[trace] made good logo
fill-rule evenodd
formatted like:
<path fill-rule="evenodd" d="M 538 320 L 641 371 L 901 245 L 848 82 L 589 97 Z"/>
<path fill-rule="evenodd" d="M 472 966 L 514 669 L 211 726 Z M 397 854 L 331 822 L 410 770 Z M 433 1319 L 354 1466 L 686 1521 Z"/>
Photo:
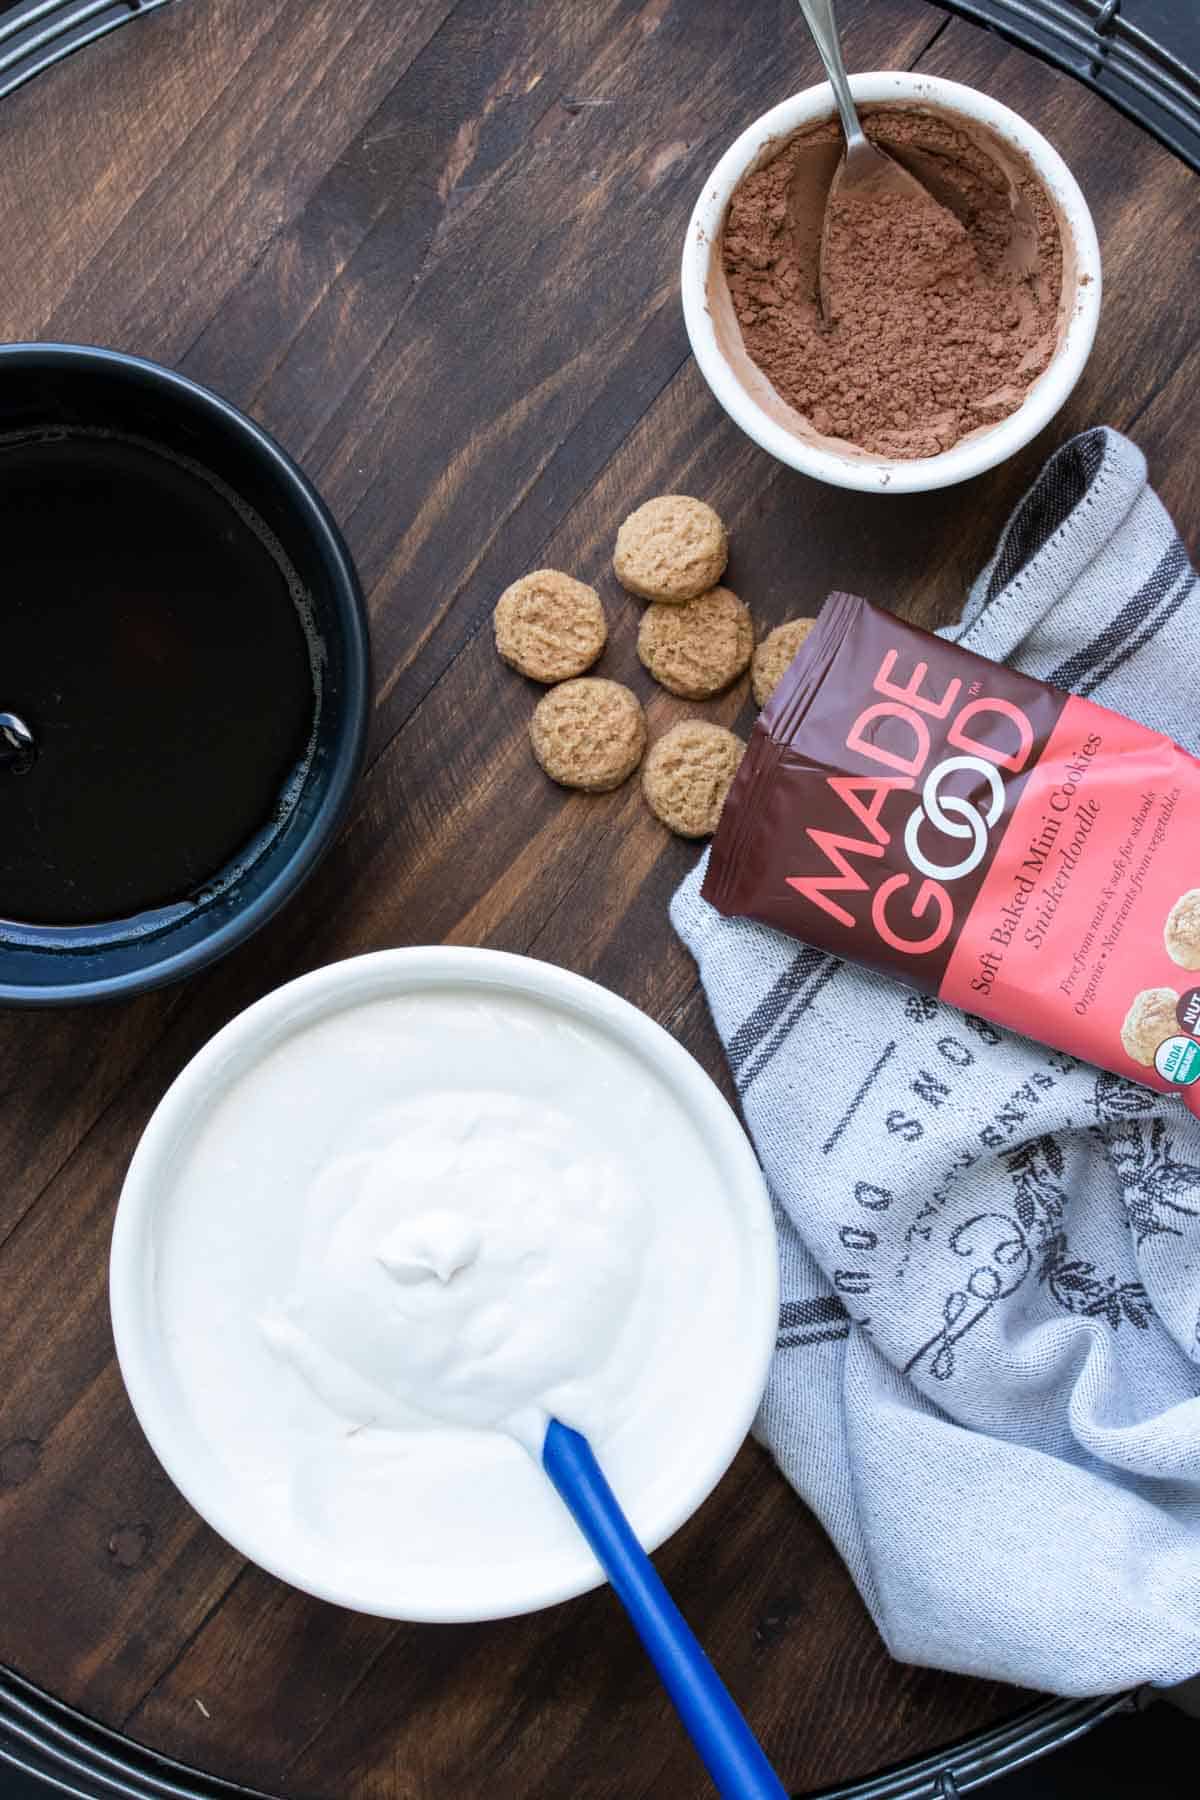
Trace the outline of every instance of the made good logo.
<path fill-rule="evenodd" d="M 839 896 L 870 895 L 869 922 L 882 943 L 901 956 L 926 956 L 944 946 L 956 924 L 953 884 L 979 872 L 990 858 L 994 833 L 1006 810 L 1005 774 L 1018 776 L 1030 761 L 1036 741 L 1032 721 L 1012 699 L 982 692 L 981 683 L 952 678 L 938 698 L 924 692 L 930 664 L 919 660 L 902 686 L 895 678 L 898 651 L 888 650 L 871 685 L 878 696 L 857 715 L 844 741 L 848 756 L 863 759 L 863 775 L 828 775 L 824 787 L 832 806 L 819 809 L 827 823 L 810 825 L 804 835 L 821 859 L 814 873 L 786 876 L 790 887 L 843 928 L 854 930 L 861 922 Z M 898 831 L 904 855 L 887 854 Z M 917 805 L 909 806 L 904 797 L 920 792 Z"/>

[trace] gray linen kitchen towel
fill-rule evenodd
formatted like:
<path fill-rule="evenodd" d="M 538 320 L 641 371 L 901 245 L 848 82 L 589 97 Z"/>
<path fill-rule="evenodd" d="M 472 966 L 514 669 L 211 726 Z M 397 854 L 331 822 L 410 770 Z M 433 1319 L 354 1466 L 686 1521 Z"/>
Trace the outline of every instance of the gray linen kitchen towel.
<path fill-rule="evenodd" d="M 703 862 L 675 894 L 671 919 L 696 959 L 776 1206 L 783 1262 L 779 1342 L 757 1428 L 787 1477 L 833 1537 L 895 1657 L 1073 1696 L 1182 1680 L 1200 1670 L 1200 1130 L 1178 1100 L 1139 1088 L 747 921 L 724 919 L 700 899 Z M 1126 714 L 1194 749 L 1200 731 L 1200 588 L 1136 448 L 1112 430 L 1094 429 L 1060 449 L 1014 514 L 950 638 Z"/>

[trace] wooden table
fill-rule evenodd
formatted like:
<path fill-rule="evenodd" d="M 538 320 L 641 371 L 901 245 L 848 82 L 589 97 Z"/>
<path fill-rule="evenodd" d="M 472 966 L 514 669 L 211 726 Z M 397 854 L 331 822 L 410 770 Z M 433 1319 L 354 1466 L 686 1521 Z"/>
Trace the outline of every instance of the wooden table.
<path fill-rule="evenodd" d="M 1072 164 L 1094 209 L 1106 258 L 1106 307 L 1094 358 L 1064 416 L 1020 458 L 968 487 L 904 501 L 841 495 L 781 469 L 726 421 L 688 359 L 675 278 L 682 231 L 699 183 L 727 141 L 764 107 L 819 76 L 793 0 L 540 0 L 180 0 L 54 70 L 0 106 L 0 337 L 96 341 L 148 354 L 215 386 L 269 427 L 312 473 L 345 527 L 371 602 L 378 692 L 368 770 L 342 838 L 301 898 L 251 946 L 186 986 L 106 1010 L 0 1020 L 0 1661 L 137 1740 L 269 1792 L 316 1798 L 687 1796 L 708 1790 L 623 1620 L 603 1591 L 536 1617 L 472 1628 L 397 1627 L 310 1601 L 243 1563 L 183 1505 L 140 1436 L 112 1360 L 104 1268 L 113 1209 L 132 1146 L 165 1084 L 219 1025 L 267 989 L 317 964 L 380 946 L 445 940 L 529 952 L 595 976 L 660 1019 L 728 1086 L 692 964 L 668 930 L 666 901 L 695 854 L 647 816 L 634 783 L 609 798 L 569 797 L 540 777 L 525 742 L 532 692 L 494 659 L 488 619 L 498 591 L 530 566 L 556 564 L 600 585 L 614 629 L 603 669 L 644 692 L 655 732 L 685 709 L 643 678 L 632 649 L 638 614 L 608 572 L 614 530 L 627 509 L 656 490 L 708 496 L 733 527 L 732 579 L 763 627 L 815 606 L 830 585 L 854 587 L 927 622 L 949 618 L 1012 504 L 1051 445 L 1099 419 L 1133 432 L 1185 533 L 1200 519 L 1200 470 L 1188 413 L 1200 374 L 1200 182 L 1100 101 L 1018 52 L 918 0 L 842 0 L 852 67 L 914 66 L 981 86 L 1042 124 Z M 756 1448 L 748 1446 L 702 1512 L 661 1553 L 659 1564 L 789 1783 L 805 1793 L 929 1751 L 1029 1705 L 1025 1693 L 892 1664 L 822 1531 Z M 728 723 L 752 718 L 742 686 L 709 710 Z"/>

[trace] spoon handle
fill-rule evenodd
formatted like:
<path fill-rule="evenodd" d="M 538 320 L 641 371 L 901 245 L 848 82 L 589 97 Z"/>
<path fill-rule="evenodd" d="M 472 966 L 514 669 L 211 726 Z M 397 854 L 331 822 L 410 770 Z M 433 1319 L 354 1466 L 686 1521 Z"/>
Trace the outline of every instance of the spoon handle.
<path fill-rule="evenodd" d="M 833 0 L 799 0 L 800 8 L 808 25 L 830 82 L 841 119 L 848 149 L 852 149 L 865 140 L 843 61 L 834 13 Z"/>
<path fill-rule="evenodd" d="M 544 1469 L 576 1520 L 633 1623 L 720 1794 L 728 1800 L 787 1800 L 787 1792 L 769 1765 L 763 1751 L 639 1543 L 604 1476 L 585 1437 L 553 1419 L 547 1428 L 542 1455 Z"/>

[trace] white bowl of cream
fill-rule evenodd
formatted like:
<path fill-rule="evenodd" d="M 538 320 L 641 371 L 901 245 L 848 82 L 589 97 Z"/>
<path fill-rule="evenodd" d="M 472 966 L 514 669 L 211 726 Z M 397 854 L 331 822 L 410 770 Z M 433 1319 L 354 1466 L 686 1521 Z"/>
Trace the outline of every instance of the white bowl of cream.
<path fill-rule="evenodd" d="M 769 1201 L 755 1157 L 727 1102 L 691 1057 L 646 1015 L 592 982 L 534 960 L 476 949 L 430 948 L 386 951 L 321 969 L 274 992 L 231 1022 L 185 1067 L 152 1116 L 125 1181 L 113 1234 L 110 1293 L 117 1355 L 134 1410 L 164 1468 L 193 1507 L 242 1554 L 293 1585 L 334 1603 L 386 1617 L 451 1622 L 507 1616 L 549 1605 L 598 1585 L 602 1574 L 536 1460 L 547 1415 L 585 1432 L 643 1544 L 655 1548 L 703 1502 L 744 1440 L 762 1391 L 777 1326 L 777 1251 Z"/>

